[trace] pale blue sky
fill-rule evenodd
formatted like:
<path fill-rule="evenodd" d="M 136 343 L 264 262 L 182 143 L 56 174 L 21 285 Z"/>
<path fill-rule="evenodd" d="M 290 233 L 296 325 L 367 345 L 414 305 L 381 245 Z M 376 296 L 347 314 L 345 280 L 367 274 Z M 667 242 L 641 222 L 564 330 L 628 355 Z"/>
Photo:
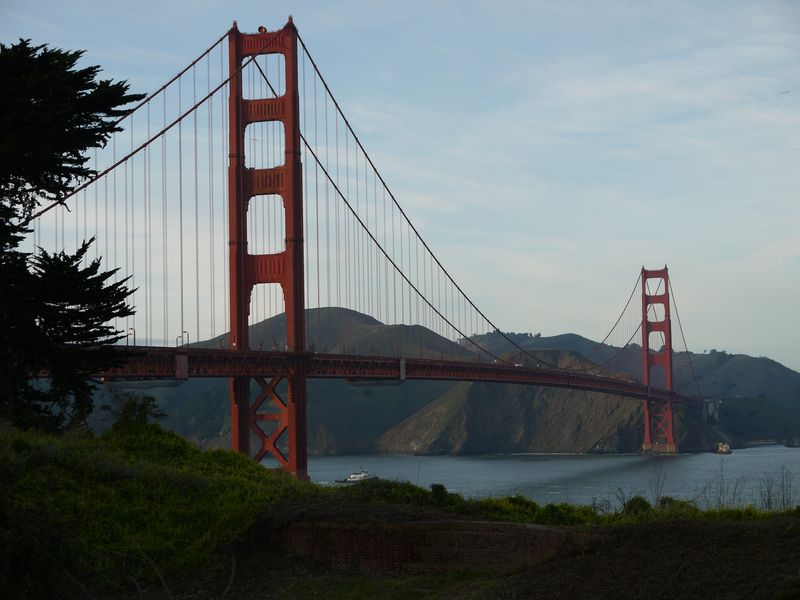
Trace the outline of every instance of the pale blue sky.
<path fill-rule="evenodd" d="M 290 13 L 353 125 L 413 221 L 461 285 L 502 329 L 552 334 L 574 332 L 600 340 L 618 314 L 642 265 L 655 268 L 668 263 L 690 349 L 699 352 L 709 348 L 767 356 L 800 370 L 800 50 L 800 2 L 501 1 L 427 2 L 266 2 L 160 1 L 122 2 L 3 0 L 0 10 L 0 37 L 6 44 L 20 37 L 69 49 L 87 49 L 87 62 L 103 65 L 107 76 L 128 79 L 137 92 L 155 89 L 224 32 L 236 18 L 242 31 L 281 27 Z"/>

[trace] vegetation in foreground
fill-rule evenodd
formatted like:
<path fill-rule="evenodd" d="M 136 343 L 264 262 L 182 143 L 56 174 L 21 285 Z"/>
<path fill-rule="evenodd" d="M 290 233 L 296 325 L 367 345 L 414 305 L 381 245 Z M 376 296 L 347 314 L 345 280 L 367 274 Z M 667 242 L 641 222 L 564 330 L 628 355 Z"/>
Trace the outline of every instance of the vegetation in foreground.
<path fill-rule="evenodd" d="M 411 484 L 378 480 L 347 487 L 327 487 L 295 480 L 284 473 L 265 469 L 245 457 L 225 450 L 204 451 L 157 425 L 147 424 L 145 412 L 124 413 L 112 430 L 98 438 L 85 431 L 56 436 L 31 433 L 8 427 L 0 431 L 0 538 L 2 550 L 0 589 L 10 590 L 12 597 L 84 595 L 88 589 L 120 594 L 143 582 L 168 578 L 221 561 L 258 523 L 273 522 L 290 506 L 326 511 L 333 517 L 358 519 L 359 507 L 379 508 L 383 518 L 431 518 L 437 516 L 558 525 L 601 525 L 679 519 L 730 521 L 766 519 L 775 515 L 800 516 L 800 510 L 764 512 L 752 507 L 703 511 L 689 503 L 665 497 L 654 507 L 640 495 L 626 499 L 618 509 L 563 504 L 542 506 L 523 497 L 469 500 L 434 484 L 429 491 Z"/>

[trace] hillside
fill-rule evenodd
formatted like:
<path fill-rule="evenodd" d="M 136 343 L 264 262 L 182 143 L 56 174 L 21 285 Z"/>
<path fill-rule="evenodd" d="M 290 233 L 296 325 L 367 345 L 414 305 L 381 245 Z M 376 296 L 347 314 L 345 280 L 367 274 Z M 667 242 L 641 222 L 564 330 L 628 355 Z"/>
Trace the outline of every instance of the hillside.
<path fill-rule="evenodd" d="M 343 380 L 308 380 L 309 407 L 308 426 L 309 451 L 313 454 L 360 453 L 373 451 L 378 436 L 437 398 L 452 386 L 450 382 L 429 381 L 408 381 L 401 385 L 355 386 Z M 369 316 L 345 309 L 307 310 L 307 329 L 310 339 L 316 339 L 321 352 L 332 347 L 337 352 L 367 353 L 378 351 L 395 354 L 397 347 L 404 355 L 431 358 L 443 355 L 452 357 L 469 355 L 468 351 L 422 327 L 385 326 Z M 150 389 L 146 392 L 154 397 L 167 415 L 164 425 L 206 448 L 230 447 L 229 400 L 229 382 L 223 379 L 191 379 L 177 386 Z M 285 315 L 279 315 L 250 327 L 251 348 L 283 347 L 285 343 Z M 201 347 L 228 346 L 228 335 L 191 345 Z M 281 393 L 286 389 L 284 384 L 277 389 Z M 252 389 L 255 395 L 257 387 L 253 382 Z"/>
<path fill-rule="evenodd" d="M 604 395 L 549 388 L 541 388 L 461 382 L 445 394 L 381 436 L 378 442 L 378 450 L 389 453 L 428 454 L 467 454 L 545 452 L 588 452 L 593 451 L 634 452 L 641 444 L 641 436 L 636 434 L 641 428 L 640 402 Z"/>
<path fill-rule="evenodd" d="M 689 503 L 662 496 L 655 506 L 639 495 L 608 508 L 562 504 L 540 505 L 520 496 L 468 500 L 435 484 L 424 490 L 409 483 L 375 480 L 348 486 L 323 486 L 297 480 L 280 471 L 264 469 L 247 458 L 229 451 L 202 451 L 174 434 L 134 417 L 118 421 L 110 432 L 96 437 L 85 431 L 51 437 L 0 426 L 0 583 L 3 597 L 34 600 L 84 598 L 139 599 L 390 598 L 407 600 L 421 598 L 707 598 L 754 598 L 797 597 L 800 554 L 800 511 L 720 507 L 703 511 Z"/>
<path fill-rule="evenodd" d="M 309 453 L 316 454 L 379 452 L 535 452 L 636 451 L 641 443 L 641 404 L 613 396 L 557 389 L 477 383 L 407 381 L 401 385 L 355 386 L 344 381 L 309 380 Z M 690 356 L 703 396 L 721 398 L 719 432 L 738 446 L 765 439 L 781 441 L 800 434 L 800 374 L 769 359 L 714 351 Z M 353 353 L 381 352 L 430 357 L 466 355 L 468 350 L 422 327 L 386 326 L 369 316 L 345 309 L 307 310 L 307 331 L 320 350 Z M 216 379 L 193 379 L 179 385 L 148 390 L 167 414 L 164 425 L 205 447 L 229 447 L 228 381 Z M 638 345 L 620 351 L 574 334 L 546 337 L 523 334 L 508 334 L 521 346 L 550 362 L 560 361 L 562 365 L 586 364 L 584 356 L 591 353 L 592 362 L 604 363 L 617 354 L 606 366 L 609 371 L 641 377 L 641 359 Z M 252 348 L 282 347 L 285 343 L 285 314 L 250 326 Z M 685 435 L 682 448 L 704 450 L 715 434 L 705 428 L 691 412 L 678 414 Z M 521 354 L 508 354 L 512 348 L 498 333 L 478 337 L 480 345 L 515 362 L 529 360 Z M 675 356 L 676 389 L 695 394 L 686 353 Z M 212 347 L 227 346 L 227 335 L 192 345 Z"/>
<path fill-rule="evenodd" d="M 719 429 L 738 445 L 746 445 L 750 442 L 770 439 L 782 442 L 800 436 L 800 374 L 769 358 L 730 354 L 712 349 L 705 354 L 676 353 L 674 357 L 674 385 L 676 390 L 693 395 L 697 394 L 698 386 L 703 397 L 721 400 Z M 628 374 L 641 381 L 641 347 L 634 344 L 622 350 L 611 346 L 598 346 L 596 342 L 575 334 L 546 337 L 507 333 L 522 348 L 536 354 L 553 349 L 568 350 L 584 356 L 591 354 L 592 363 L 601 364 L 614 371 Z M 498 333 L 479 337 L 479 343 L 493 352 L 501 351 L 509 345 Z"/>
<path fill-rule="evenodd" d="M 546 387 L 461 382 L 435 401 L 381 436 L 377 448 L 386 453 L 436 454 L 525 453 L 538 452 L 638 452 L 643 440 L 643 415 L 641 402 L 612 395 Z M 679 416 L 679 446 L 686 451 L 704 450 L 711 447 L 714 435 L 701 424 L 698 415 L 681 410 Z M 589 364 L 575 353 L 549 350 L 544 358 L 549 362 L 561 366 L 585 367 Z M 514 362 L 525 362 L 524 358 L 517 355 Z"/>
<path fill-rule="evenodd" d="M 422 326 L 386 325 L 370 316 L 345 308 L 306 309 L 306 338 L 312 351 L 327 353 L 397 355 L 413 356 L 421 358 L 472 356 L 470 351 Z M 286 317 L 284 313 L 249 326 L 250 347 L 254 349 L 280 349 L 286 347 Z M 194 347 L 229 347 L 229 333 L 190 345 Z"/>

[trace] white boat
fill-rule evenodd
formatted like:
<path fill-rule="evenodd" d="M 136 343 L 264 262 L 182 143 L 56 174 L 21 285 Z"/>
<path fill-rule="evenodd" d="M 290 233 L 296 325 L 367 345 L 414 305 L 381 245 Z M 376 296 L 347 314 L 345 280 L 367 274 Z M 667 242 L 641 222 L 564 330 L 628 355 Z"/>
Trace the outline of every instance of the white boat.
<path fill-rule="evenodd" d="M 729 444 L 724 442 L 718 442 L 714 448 L 714 452 L 721 454 L 731 454 L 732 452 Z"/>
<path fill-rule="evenodd" d="M 356 483 L 361 481 L 377 479 L 377 476 L 369 474 L 368 471 L 362 469 L 356 472 L 350 474 L 345 480 L 341 480 L 342 483 Z"/>

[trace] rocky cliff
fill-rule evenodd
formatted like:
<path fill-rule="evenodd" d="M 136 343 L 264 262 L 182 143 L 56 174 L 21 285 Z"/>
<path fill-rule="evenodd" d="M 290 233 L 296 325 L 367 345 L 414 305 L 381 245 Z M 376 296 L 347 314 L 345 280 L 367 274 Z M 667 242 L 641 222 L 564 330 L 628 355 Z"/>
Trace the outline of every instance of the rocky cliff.
<path fill-rule="evenodd" d="M 461 382 L 457 384 L 445 394 L 385 433 L 378 439 L 377 450 L 389 453 L 434 454 L 531 453 L 569 453 L 578 452 L 617 453 L 638 452 L 643 440 L 643 415 L 642 402 L 613 395 L 564 389 L 517 385 Z M 708 449 L 715 436 L 700 421 L 699 417 L 681 409 L 677 428 L 680 447 L 685 450 Z M 562 364 L 589 366 L 584 360 L 570 352 L 551 352 L 547 361 Z M 518 355 L 514 360 L 523 361 Z"/>

